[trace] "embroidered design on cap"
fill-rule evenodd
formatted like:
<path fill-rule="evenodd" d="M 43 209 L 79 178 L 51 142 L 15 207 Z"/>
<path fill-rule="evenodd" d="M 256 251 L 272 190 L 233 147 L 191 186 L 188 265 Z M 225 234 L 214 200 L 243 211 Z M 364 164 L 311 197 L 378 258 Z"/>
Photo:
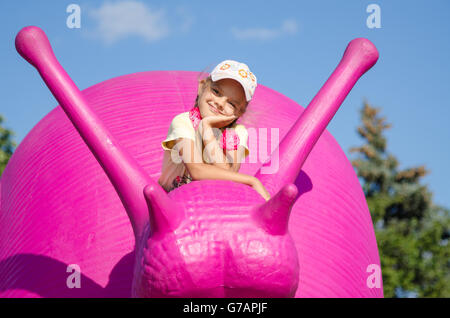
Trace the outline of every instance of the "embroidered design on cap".
<path fill-rule="evenodd" d="M 247 72 L 245 70 L 241 69 L 239 71 L 239 75 L 244 78 L 247 78 Z"/>
<path fill-rule="evenodd" d="M 252 72 L 249 72 L 251 80 L 254 82 L 255 82 L 255 77 Z"/>

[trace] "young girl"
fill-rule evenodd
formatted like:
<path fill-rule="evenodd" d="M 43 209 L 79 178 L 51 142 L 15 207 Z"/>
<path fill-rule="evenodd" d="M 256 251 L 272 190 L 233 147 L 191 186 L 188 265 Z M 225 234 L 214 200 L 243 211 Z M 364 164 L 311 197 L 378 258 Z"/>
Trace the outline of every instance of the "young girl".
<path fill-rule="evenodd" d="M 248 134 L 244 125 L 236 123 L 237 119 L 244 114 L 256 88 L 257 80 L 246 64 L 230 60 L 225 60 L 217 65 L 207 78 L 199 81 L 197 98 L 194 107 L 189 111 L 176 115 L 171 123 L 167 138 L 161 143 L 164 150 L 164 158 L 161 177 L 157 182 L 168 192 L 193 180 L 214 179 L 230 180 L 248 185 L 254 188 L 264 199 L 269 200 L 270 195 L 259 180 L 253 176 L 239 173 L 240 163 L 250 153 L 247 144 Z"/>

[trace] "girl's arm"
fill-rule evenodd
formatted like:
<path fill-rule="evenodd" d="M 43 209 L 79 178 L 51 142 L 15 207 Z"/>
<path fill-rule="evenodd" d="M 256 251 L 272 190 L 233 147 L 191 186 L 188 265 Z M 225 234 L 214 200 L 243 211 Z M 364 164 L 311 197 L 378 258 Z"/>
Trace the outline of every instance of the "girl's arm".
<path fill-rule="evenodd" d="M 245 151 L 245 147 L 239 146 L 238 150 L 225 150 L 220 147 L 218 142 L 216 138 L 214 137 L 208 139 L 203 136 L 203 141 L 205 145 L 205 150 L 204 155 L 210 164 L 223 169 L 231 171 L 238 172 L 240 168 L 241 158 L 243 158 Z"/>
<path fill-rule="evenodd" d="M 245 155 L 245 149 L 243 146 L 239 145 L 237 150 L 227 150 L 226 153 L 227 159 L 228 157 L 230 162 L 231 160 L 231 166 L 230 170 L 233 171 L 238 172 L 240 168 L 241 162 L 243 159 Z"/>
<path fill-rule="evenodd" d="M 199 149 L 196 148 L 194 143 L 195 142 L 189 139 L 181 138 L 177 140 L 175 147 L 180 150 L 179 151 L 181 158 L 193 180 L 203 180 L 207 179 L 230 180 L 248 185 L 255 189 L 266 201 L 270 199 L 270 195 L 259 180 L 253 176 L 225 169 L 212 165 L 206 164 L 194 159 L 199 158 Z"/>
<path fill-rule="evenodd" d="M 203 158 L 208 164 L 227 170 L 231 170 L 232 164 L 231 160 L 225 155 L 223 150 L 220 147 L 218 142 L 213 133 L 212 128 L 208 122 L 204 118 L 199 125 L 199 130 L 205 149 L 203 154 L 204 158 Z"/>
<path fill-rule="evenodd" d="M 227 170 L 231 170 L 232 162 L 224 153 L 225 152 L 221 149 L 217 140 L 212 134 L 208 136 L 202 135 L 203 144 L 205 145 L 204 157 L 205 161 L 209 163 L 214 166 Z"/>
<path fill-rule="evenodd" d="M 238 172 L 240 168 L 241 159 L 243 158 L 245 153 L 245 149 L 241 146 L 236 150 L 226 150 L 221 148 L 218 141 L 215 137 L 210 124 L 203 119 L 201 123 L 200 131 L 205 148 L 204 156 L 205 161 L 210 164 L 223 169 L 231 171 Z"/>

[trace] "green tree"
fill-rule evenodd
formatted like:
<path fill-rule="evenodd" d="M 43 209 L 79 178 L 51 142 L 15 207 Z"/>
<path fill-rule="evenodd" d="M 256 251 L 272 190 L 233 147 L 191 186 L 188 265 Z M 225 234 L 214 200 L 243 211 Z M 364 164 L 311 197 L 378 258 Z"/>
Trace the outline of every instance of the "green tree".
<path fill-rule="evenodd" d="M 395 156 L 387 152 L 387 139 L 382 133 L 392 125 L 385 123 L 385 118 L 379 116 L 380 109 L 372 107 L 365 101 L 361 113 L 362 124 L 357 131 L 366 143 L 360 147 L 351 148 L 350 152 L 357 153 L 357 158 L 351 162 L 356 170 L 364 191 L 375 229 L 380 256 L 383 277 L 384 297 L 450 297 L 450 248 L 448 242 L 450 235 L 450 210 L 432 203 L 432 194 L 428 188 L 419 182 L 428 172 L 424 166 L 419 166 L 401 170 Z"/>
<path fill-rule="evenodd" d="M 9 160 L 12 155 L 16 145 L 12 139 L 14 133 L 10 130 L 3 127 L 2 124 L 4 120 L 2 116 L 0 114 L 0 177 L 3 172 Z"/>

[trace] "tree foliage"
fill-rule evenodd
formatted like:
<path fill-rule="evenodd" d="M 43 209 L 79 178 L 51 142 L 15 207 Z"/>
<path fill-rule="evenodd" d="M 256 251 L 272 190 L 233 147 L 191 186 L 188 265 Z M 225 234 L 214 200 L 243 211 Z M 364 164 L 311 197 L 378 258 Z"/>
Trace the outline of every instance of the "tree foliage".
<path fill-rule="evenodd" d="M 0 177 L 3 172 L 9 160 L 13 153 L 16 146 L 16 145 L 12 139 L 13 135 L 13 133 L 11 130 L 4 128 L 2 124 L 4 120 L 2 116 L 0 114 Z"/>
<path fill-rule="evenodd" d="M 365 142 L 363 146 L 351 148 L 350 152 L 357 153 L 357 158 L 352 161 L 362 184 L 375 229 L 380 256 L 383 278 L 384 297 L 450 297 L 450 247 L 448 243 L 450 235 L 450 211 L 446 208 L 435 205 L 432 200 L 432 194 L 426 185 L 420 183 L 421 179 L 429 172 L 424 165 L 400 170 L 399 162 L 394 155 L 387 152 L 387 140 L 383 133 L 392 126 L 385 122 L 385 118 L 379 115 L 380 109 L 371 107 L 366 101 L 361 111 L 362 126 L 358 127 L 358 132 Z"/>

